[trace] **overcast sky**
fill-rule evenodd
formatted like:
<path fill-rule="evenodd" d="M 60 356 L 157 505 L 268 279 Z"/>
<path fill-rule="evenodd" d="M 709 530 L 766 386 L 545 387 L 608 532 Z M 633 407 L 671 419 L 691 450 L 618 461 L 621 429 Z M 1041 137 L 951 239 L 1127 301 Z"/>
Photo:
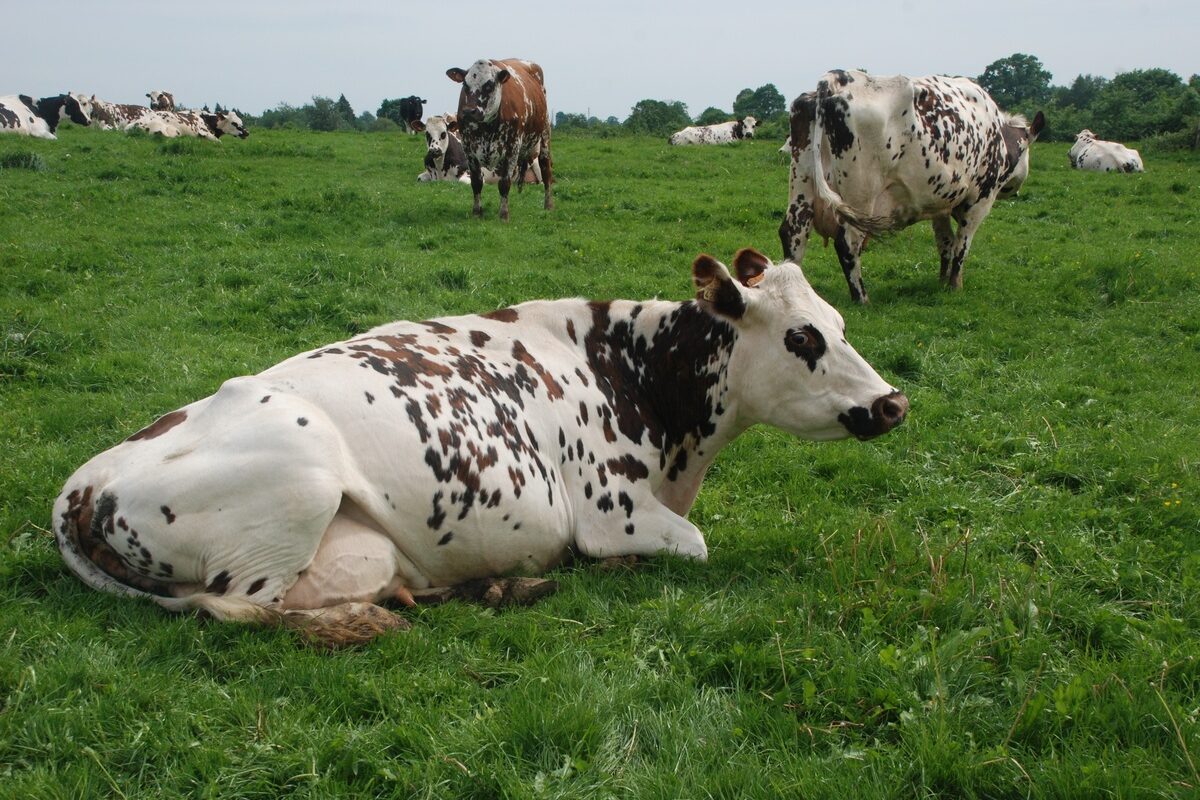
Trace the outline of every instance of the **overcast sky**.
<path fill-rule="evenodd" d="M 844 3 L 771 0 L 693 0 L 687 3 L 617 0 L 438 3 L 386 0 L 204 0 L 183 3 L 170 0 L 38 0 L 6 4 L 0 94 L 24 93 L 42 96 L 68 90 L 94 93 L 106 101 L 143 103 L 150 88 L 172 91 L 181 105 L 197 107 L 213 101 L 256 114 L 283 101 L 299 106 L 315 95 L 346 95 L 356 111 L 375 111 L 383 98 L 418 94 L 428 100 L 427 115 L 455 108 L 459 89 L 443 73 L 482 57 L 534 59 L 544 67 L 551 110 L 624 118 L 639 99 L 682 100 L 694 117 L 710 105 L 729 110 L 738 90 L 773 82 L 788 99 L 809 88 L 828 68 L 863 68 L 876 73 L 977 75 L 992 61 L 1020 51 L 1038 56 L 1060 85 L 1083 73 L 1107 76 L 1135 68 L 1164 67 L 1185 77 L 1200 71 L 1200 2 L 1179 0 L 1059 2 L 918 0 L 870 0 Z"/>

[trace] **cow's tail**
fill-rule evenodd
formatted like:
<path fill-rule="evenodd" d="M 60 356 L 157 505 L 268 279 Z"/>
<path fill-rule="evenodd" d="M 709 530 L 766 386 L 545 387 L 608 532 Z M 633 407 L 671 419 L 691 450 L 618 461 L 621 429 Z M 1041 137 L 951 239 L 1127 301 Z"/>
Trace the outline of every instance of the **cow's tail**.
<path fill-rule="evenodd" d="M 831 95 L 826 83 L 822 80 L 817 95 L 810 139 L 813 162 L 813 180 L 814 186 L 822 202 L 834 211 L 839 219 L 846 224 L 866 234 L 879 236 L 895 229 L 897 225 L 891 219 L 862 213 L 850 206 L 827 181 L 822 158 L 824 129 L 823 128 L 823 113 L 825 102 Z"/>
<path fill-rule="evenodd" d="M 224 596 L 202 591 L 179 595 L 174 592 L 175 585 L 147 577 L 128 569 L 123 560 L 105 540 L 105 532 L 113 523 L 113 499 L 102 492 L 94 500 L 91 491 L 83 493 L 75 492 L 59 498 L 55 505 L 53 527 L 57 544 L 65 564 L 82 581 L 91 588 L 112 594 L 149 599 L 170 611 L 204 610 L 219 620 L 279 624 L 283 615 L 241 597 Z"/>

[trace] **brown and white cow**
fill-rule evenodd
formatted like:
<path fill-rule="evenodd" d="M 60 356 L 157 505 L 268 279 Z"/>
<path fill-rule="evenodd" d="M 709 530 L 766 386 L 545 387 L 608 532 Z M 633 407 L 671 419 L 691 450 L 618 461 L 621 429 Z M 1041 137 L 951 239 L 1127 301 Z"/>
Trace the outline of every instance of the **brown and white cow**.
<path fill-rule="evenodd" d="M 869 439 L 896 427 L 905 417 L 909 402 L 846 343 L 842 316 L 814 292 L 795 263 L 775 265 L 751 249 L 734 258 L 735 274 L 706 254 L 693 262 L 696 301 L 533 301 L 489 313 L 383 325 L 349 340 L 302 353 L 257 375 L 230 379 L 213 395 L 168 414 L 82 466 L 67 481 L 52 513 L 57 540 L 66 565 L 93 588 L 148 598 L 171 610 L 204 609 L 220 619 L 294 624 L 326 644 L 348 643 L 401 623 L 374 603 L 417 598 L 488 576 L 541 573 L 575 552 L 596 558 L 671 553 L 704 560 L 705 536 L 687 517 L 706 471 L 719 450 L 755 423 L 773 425 L 806 440 Z"/>
<path fill-rule="evenodd" d="M 215 141 L 228 134 L 242 139 L 250 136 L 239 115 L 232 111 L 213 113 L 206 110 L 198 111 L 152 111 L 128 123 L 127 128 L 139 128 L 151 133 L 158 133 L 168 138 L 187 137 L 195 137 Z"/>
<path fill-rule="evenodd" d="M 90 124 L 90 103 L 72 94 L 61 94 L 36 100 L 26 95 L 0 96 L 0 133 L 11 133 L 52 140 L 57 139 L 56 130 L 60 122 L 69 121 L 85 126 Z"/>
<path fill-rule="evenodd" d="M 543 71 L 537 63 L 516 59 L 496 60 L 480 59 L 467 70 L 452 68 L 445 74 L 461 85 L 457 119 L 465 150 L 474 197 L 473 214 L 482 217 L 481 194 L 483 183 L 483 168 L 490 168 L 499 175 L 498 186 L 501 200 L 499 215 L 503 221 L 509 218 L 508 197 L 511 184 L 517 180 L 519 190 L 523 184 L 526 169 L 536 160 L 544 185 L 544 209 L 553 209 L 549 121 Z"/>
<path fill-rule="evenodd" d="M 173 94 L 159 90 L 152 90 L 146 94 L 149 100 L 149 108 L 158 111 L 172 111 L 176 110 L 175 100 Z"/>
<path fill-rule="evenodd" d="M 1137 173 L 1144 172 L 1144 167 L 1138 151 L 1127 147 L 1120 143 L 1097 139 L 1092 131 L 1085 129 L 1078 134 L 1068 154 L 1072 168 L 1091 171 Z"/>
<path fill-rule="evenodd" d="M 939 76 L 913 78 L 872 76 L 856 70 L 827 72 L 815 91 L 799 96 L 791 105 L 791 142 L 790 203 L 779 231 L 785 256 L 801 261 L 811 229 L 833 240 L 853 300 L 866 304 L 869 298 L 861 276 L 860 253 L 866 236 L 902 228 L 924 219 L 931 219 L 940 256 L 942 280 L 954 289 L 962 287 L 962 268 L 972 237 L 998 198 L 1014 194 L 1028 175 L 1029 149 L 1045 123 L 1041 111 L 1030 126 L 1022 117 L 1001 112 L 986 91 L 969 79 Z"/>
<path fill-rule="evenodd" d="M 671 135 L 668 140 L 671 145 L 713 144 L 725 144 L 746 139 L 753 139 L 757 121 L 753 116 L 748 116 L 743 119 L 710 125 L 698 126 L 689 126 Z"/>
<path fill-rule="evenodd" d="M 408 125 L 414 132 L 423 132 L 426 136 L 427 150 L 424 160 L 425 169 L 417 178 L 418 182 L 447 181 L 470 182 L 467 156 L 459 136 L 456 117 L 452 114 L 429 117 L 424 123 L 417 119 Z M 525 173 L 524 182 L 536 184 L 541 182 L 538 166 L 535 161 Z M 500 178 L 493 170 L 483 167 L 482 172 L 484 184 L 497 184 Z"/>

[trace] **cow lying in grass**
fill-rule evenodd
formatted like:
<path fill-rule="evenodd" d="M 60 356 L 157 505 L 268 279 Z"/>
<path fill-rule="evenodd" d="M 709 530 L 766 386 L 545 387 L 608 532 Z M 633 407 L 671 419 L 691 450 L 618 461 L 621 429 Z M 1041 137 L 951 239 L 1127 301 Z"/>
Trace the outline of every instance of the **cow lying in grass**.
<path fill-rule="evenodd" d="M 55 141 L 57 125 L 66 120 L 85 126 L 90 124 L 91 103 L 73 94 L 62 94 L 36 100 L 26 95 L 0 96 L 0 133 L 12 133 Z"/>
<path fill-rule="evenodd" d="M 706 471 L 721 448 L 755 423 L 771 424 L 804 439 L 872 438 L 897 426 L 906 416 L 908 401 L 847 344 L 842 317 L 816 294 L 795 263 L 773 266 L 761 253 L 742 249 L 734 259 L 735 275 L 706 254 L 693 262 L 694 302 L 538 300 L 484 314 L 387 324 L 349 340 L 300 354 L 257 375 L 230 379 L 214 395 L 170 413 L 84 465 L 67 482 L 53 508 L 53 528 L 69 569 L 94 588 L 151 599 L 170 610 L 203 609 L 219 619 L 286 624 L 329 646 L 357 642 L 405 623 L 374 604 L 441 594 L 446 588 L 496 576 L 540 574 L 575 552 L 595 558 L 675 554 L 704 560 L 708 554 L 703 534 L 687 518 Z"/>
<path fill-rule="evenodd" d="M 458 130 L 457 120 L 453 114 L 429 117 L 425 122 L 415 120 L 408 124 L 412 131 L 425 133 L 428 148 L 424 160 L 425 170 L 418 175 L 418 182 L 455 181 L 470 184 L 468 160 Z M 527 170 L 523 182 L 536 184 L 541 182 L 539 166 L 535 160 Z M 487 167 L 481 167 L 483 184 L 495 184 L 499 182 L 498 174 Z"/>
<path fill-rule="evenodd" d="M 1138 173 L 1144 172 L 1144 167 L 1138 151 L 1127 147 L 1120 143 L 1097 139 L 1092 131 L 1085 129 L 1078 134 L 1068 154 L 1072 168 L 1091 171 Z"/>

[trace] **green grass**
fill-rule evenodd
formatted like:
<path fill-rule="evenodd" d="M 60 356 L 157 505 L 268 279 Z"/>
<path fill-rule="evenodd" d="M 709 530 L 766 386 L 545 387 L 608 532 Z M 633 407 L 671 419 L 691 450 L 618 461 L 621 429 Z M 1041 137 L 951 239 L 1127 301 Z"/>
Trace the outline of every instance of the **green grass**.
<path fill-rule="evenodd" d="M 556 140 L 557 210 L 544 214 L 538 188 L 513 198 L 511 224 L 498 223 L 495 188 L 485 191 L 485 221 L 471 221 L 469 188 L 416 183 L 423 145 L 419 137 L 265 132 L 219 146 L 64 128 L 57 143 L 1 137 L 0 224 L 0 797 L 816 797 L 1193 797 L 1200 789 L 1200 403 L 1199 163 L 1193 154 L 1146 154 L 1146 175 L 1095 175 L 1068 170 L 1065 145 L 1036 145 L 1031 177 L 1018 200 L 999 204 L 976 238 L 961 293 L 942 292 L 928 224 L 872 244 L 863 261 L 872 307 L 851 307 L 832 248 L 810 247 L 806 274 L 845 314 L 854 346 L 913 401 L 907 424 L 878 441 L 808 445 L 766 428 L 750 431 L 716 461 L 692 515 L 711 545 L 707 565 L 661 558 L 629 573 L 580 565 L 560 571 L 561 592 L 532 608 L 498 612 L 456 603 L 406 613 L 415 627 L 355 652 L 316 653 L 285 632 L 219 624 L 90 591 L 64 569 L 47 530 L 52 500 L 74 468 L 163 413 L 214 391 L 224 380 L 388 320 L 485 310 L 540 296 L 687 298 L 693 256 L 755 246 L 774 256 L 788 187 L 774 142 L 678 150 L 652 139 Z"/>

